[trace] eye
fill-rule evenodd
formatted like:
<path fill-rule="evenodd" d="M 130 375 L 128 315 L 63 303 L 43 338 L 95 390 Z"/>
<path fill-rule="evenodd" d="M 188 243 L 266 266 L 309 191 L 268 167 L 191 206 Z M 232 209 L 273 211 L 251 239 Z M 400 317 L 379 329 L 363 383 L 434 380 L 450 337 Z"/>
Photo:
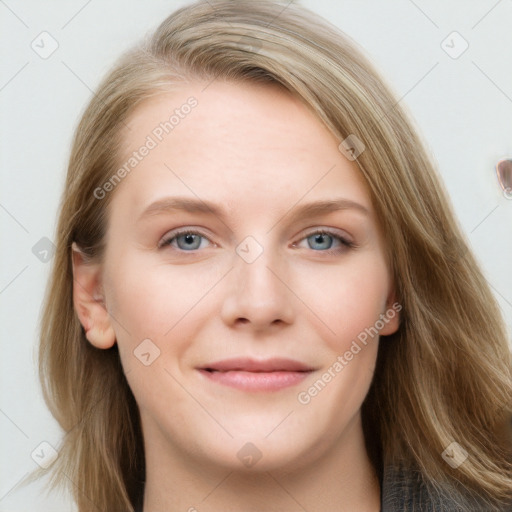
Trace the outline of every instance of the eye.
<path fill-rule="evenodd" d="M 193 251 L 201 248 L 201 242 L 205 240 L 210 242 L 208 238 L 199 232 L 188 229 L 183 229 L 172 232 L 168 234 L 159 242 L 158 247 L 161 248 L 165 246 L 170 246 L 179 250 L 186 251 Z"/>
<path fill-rule="evenodd" d="M 330 254 L 338 254 L 356 246 L 351 240 L 332 231 L 327 229 L 322 229 L 311 232 L 305 236 L 301 241 L 306 240 L 309 248 L 319 252 Z M 191 252 L 206 247 L 202 242 L 212 243 L 205 235 L 200 232 L 189 229 L 181 229 L 169 233 L 158 243 L 158 248 L 170 246 L 177 250 L 187 252 Z M 297 243 L 293 246 L 299 246 Z"/>
<path fill-rule="evenodd" d="M 306 237 L 301 240 L 306 240 L 309 248 L 314 250 L 317 252 L 323 252 L 329 254 L 338 254 L 356 246 L 352 241 L 347 238 L 340 235 L 333 231 L 325 229 L 321 229 L 307 234 Z"/>

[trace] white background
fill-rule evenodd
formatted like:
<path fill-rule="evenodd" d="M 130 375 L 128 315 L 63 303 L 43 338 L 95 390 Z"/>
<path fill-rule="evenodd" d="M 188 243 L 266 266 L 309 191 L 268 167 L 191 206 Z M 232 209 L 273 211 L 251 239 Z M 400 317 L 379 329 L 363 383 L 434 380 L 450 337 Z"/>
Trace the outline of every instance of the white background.
<path fill-rule="evenodd" d="M 172 10 L 188 2 L 155 0 L 147 2 L 82 0 L 34 1 L 0 0 L 0 56 L 1 154 L 0 222 L 2 238 L 0 277 L 1 345 L 0 372 L 0 512 L 74 511 L 69 500 L 58 496 L 44 497 L 38 484 L 20 489 L 13 488 L 22 477 L 36 467 L 30 453 L 44 440 L 57 447 L 62 434 L 43 403 L 36 378 L 36 345 L 40 307 L 50 264 L 39 261 L 31 249 L 43 237 L 53 238 L 57 208 L 64 179 L 72 133 L 80 115 L 99 81 L 121 52 L 158 25 Z M 496 296 L 511 332 L 512 316 L 512 200 L 505 199 L 496 179 L 495 164 L 499 159 L 512 156 L 512 85 L 510 67 L 512 60 L 512 0 L 429 0 L 349 1 L 309 0 L 301 2 L 340 27 L 361 45 L 396 92 L 401 102 L 412 114 L 439 167 L 458 216 Z M 42 59 L 31 47 L 31 41 L 47 30 L 60 46 L 48 59 Z M 469 43 L 469 48 L 457 59 L 450 58 L 440 43 L 455 30 Z"/>

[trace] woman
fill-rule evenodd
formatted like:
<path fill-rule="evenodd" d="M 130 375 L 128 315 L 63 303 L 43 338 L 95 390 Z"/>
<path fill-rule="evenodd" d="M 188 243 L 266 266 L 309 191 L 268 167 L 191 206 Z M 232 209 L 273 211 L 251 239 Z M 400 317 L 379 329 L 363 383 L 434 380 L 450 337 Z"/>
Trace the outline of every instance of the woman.
<path fill-rule="evenodd" d="M 402 510 L 509 510 L 512 498 L 510 353 L 498 308 L 454 218 L 436 172 L 404 112 L 370 64 L 345 35 L 303 7 L 274 2 L 197 2 L 170 15 L 147 42 L 124 56 L 97 90 L 76 131 L 60 215 L 55 263 L 47 295 L 41 333 L 40 372 L 46 401 L 66 434 L 53 469 L 53 483 L 64 482 L 71 487 L 80 511 L 235 510 L 381 511 Z"/>

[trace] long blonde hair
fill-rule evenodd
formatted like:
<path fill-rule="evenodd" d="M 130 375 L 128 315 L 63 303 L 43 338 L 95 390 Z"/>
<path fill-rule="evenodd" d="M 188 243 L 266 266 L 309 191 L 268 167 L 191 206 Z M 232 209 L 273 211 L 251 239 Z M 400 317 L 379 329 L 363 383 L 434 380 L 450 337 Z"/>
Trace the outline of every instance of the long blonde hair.
<path fill-rule="evenodd" d="M 143 442 L 137 404 L 124 376 L 117 349 L 97 350 L 87 341 L 73 306 L 72 241 L 92 258 L 101 261 L 108 206 L 115 191 L 98 200 L 93 192 L 113 176 L 120 164 L 117 155 L 122 129 L 134 108 L 150 96 L 170 89 L 177 83 L 195 79 L 276 82 L 303 100 L 341 142 L 354 135 L 367 147 L 355 160 L 371 191 L 372 200 L 385 233 L 389 260 L 398 298 L 403 308 L 400 329 L 380 344 L 376 372 L 362 411 L 367 444 L 376 466 L 403 465 L 416 469 L 435 492 L 447 494 L 456 488 L 482 495 L 491 508 L 511 498 L 512 480 L 510 422 L 512 405 L 511 358 L 500 311 L 455 219 L 434 166 L 412 124 L 389 88 L 355 44 L 345 35 L 306 8 L 272 1 L 200 1 L 180 9 L 167 18 L 150 38 L 123 57 L 98 88 L 76 129 L 60 211 L 53 268 L 44 304 L 40 337 L 39 372 L 46 403 L 65 432 L 56 462 L 50 467 L 52 487 L 62 483 L 71 489 L 80 512 L 92 509 L 132 511 L 143 495 L 145 470 Z M 453 470 L 440 455 L 455 440 L 470 454 L 463 465 Z"/>

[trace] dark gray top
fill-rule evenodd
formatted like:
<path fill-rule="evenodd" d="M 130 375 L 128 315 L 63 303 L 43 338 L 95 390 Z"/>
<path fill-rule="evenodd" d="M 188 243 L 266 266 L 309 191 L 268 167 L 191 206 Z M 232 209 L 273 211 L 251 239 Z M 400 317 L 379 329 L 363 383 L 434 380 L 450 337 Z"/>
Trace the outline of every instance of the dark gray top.
<path fill-rule="evenodd" d="M 434 491 L 429 491 L 419 472 L 409 471 L 388 466 L 384 471 L 381 487 L 381 499 L 382 507 L 381 512 L 498 512 L 495 508 L 490 508 L 479 498 L 459 493 L 458 500 L 455 500 L 455 493 L 451 496 L 440 496 Z M 512 503 L 502 508 L 500 512 L 512 512 Z"/>

